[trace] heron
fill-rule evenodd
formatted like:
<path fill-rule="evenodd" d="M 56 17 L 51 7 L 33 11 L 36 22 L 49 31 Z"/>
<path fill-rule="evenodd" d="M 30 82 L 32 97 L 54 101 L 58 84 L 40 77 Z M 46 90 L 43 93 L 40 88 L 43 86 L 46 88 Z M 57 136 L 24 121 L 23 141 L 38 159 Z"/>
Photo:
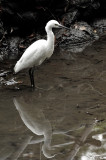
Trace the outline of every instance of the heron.
<path fill-rule="evenodd" d="M 52 30 L 54 28 L 63 28 L 70 29 L 66 27 L 61 24 L 55 20 L 51 20 L 46 24 L 45 29 L 45 30 L 47 34 L 47 39 L 45 40 L 46 39 L 41 39 L 36 41 L 29 46 L 25 51 L 21 57 L 17 62 L 14 68 L 14 72 L 17 73 L 22 70 L 27 68 L 29 69 L 29 73 L 31 85 L 32 88 L 35 88 L 34 75 L 34 73 L 35 67 L 41 65 L 45 59 L 49 59 L 52 55 L 54 51 L 54 34 Z"/>

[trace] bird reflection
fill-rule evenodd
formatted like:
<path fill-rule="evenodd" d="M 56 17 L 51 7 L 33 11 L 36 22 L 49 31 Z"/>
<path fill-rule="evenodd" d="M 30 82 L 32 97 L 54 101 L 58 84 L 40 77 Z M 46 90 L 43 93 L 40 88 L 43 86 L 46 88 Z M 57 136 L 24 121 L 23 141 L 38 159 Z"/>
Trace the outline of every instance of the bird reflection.
<path fill-rule="evenodd" d="M 43 135 L 44 137 L 45 138 L 40 140 L 40 141 L 44 141 L 44 143 L 42 147 L 43 154 L 46 156 L 44 157 L 51 158 L 55 156 L 55 154 L 53 155 L 51 155 L 50 151 L 53 150 L 53 147 L 51 147 L 52 132 L 52 128 L 50 123 L 49 120 L 46 119 L 44 113 L 43 115 L 43 111 L 41 109 L 37 109 L 35 104 L 31 103 L 29 103 L 25 102 L 24 98 L 23 97 L 19 98 L 14 98 L 14 100 L 13 100 L 17 110 L 18 110 L 20 116 L 25 125 L 35 134 L 38 135 Z M 37 144 L 37 141 L 36 142 Z"/>
<path fill-rule="evenodd" d="M 25 141 L 23 142 L 22 146 L 19 150 L 19 151 L 14 153 L 14 157 L 17 157 L 15 158 L 10 160 L 17 160 L 16 158 L 19 157 L 22 152 L 23 152 L 27 145 L 36 144 L 43 142 L 43 146 L 41 143 L 41 149 L 43 153 L 46 158 L 50 158 L 54 157 L 59 154 L 65 154 L 61 152 L 61 150 L 63 147 L 69 149 L 68 154 L 66 158 L 66 160 L 74 160 L 76 156 L 80 156 L 85 159 L 92 153 L 93 156 L 97 156 L 97 154 L 93 155 L 93 151 L 97 152 L 99 152 L 95 150 L 95 145 L 97 148 L 98 149 L 105 148 L 106 137 L 106 133 L 102 133 L 97 135 L 93 135 L 91 134 L 98 122 L 98 120 L 94 119 L 90 124 L 86 124 L 83 128 L 83 129 L 78 128 L 77 130 L 69 130 L 71 129 L 64 131 L 58 130 L 54 130 L 52 133 L 52 127 L 50 122 L 45 116 L 42 109 L 39 108 L 39 104 L 36 104 L 31 101 L 32 102 L 30 102 L 24 98 L 22 97 L 18 97 L 13 100 L 16 107 L 22 120 L 29 130 L 33 132 L 35 134 L 39 136 L 44 136 L 42 137 L 38 137 L 38 139 L 34 139 L 34 137 L 28 136 L 30 137 L 26 137 Z M 55 134 L 59 135 L 64 135 L 65 140 L 64 143 L 59 144 L 58 141 L 56 145 L 51 145 L 52 136 Z M 88 148 L 85 154 L 85 150 L 83 148 L 85 147 L 86 143 L 89 144 Z M 100 154 L 101 157 L 105 156 L 101 154 Z M 71 137 L 71 132 L 73 132 L 72 136 Z M 68 142 L 66 142 L 66 139 L 68 139 Z M 83 149 L 82 150 L 82 151 L 79 150 Z M 38 105 L 38 109 L 37 107 Z M 75 136 L 74 134 L 75 132 Z"/>

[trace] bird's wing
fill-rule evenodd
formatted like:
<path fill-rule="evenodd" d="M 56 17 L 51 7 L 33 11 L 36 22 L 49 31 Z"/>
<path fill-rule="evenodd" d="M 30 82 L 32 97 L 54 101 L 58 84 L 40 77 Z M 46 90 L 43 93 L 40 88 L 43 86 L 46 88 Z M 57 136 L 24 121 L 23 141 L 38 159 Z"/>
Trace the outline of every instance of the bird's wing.
<path fill-rule="evenodd" d="M 46 57 L 45 56 L 46 45 L 44 44 L 46 44 L 45 41 L 47 40 L 40 40 L 35 42 L 27 48 L 20 59 L 17 63 L 15 67 L 15 72 L 18 72 L 23 69 L 28 68 L 35 66 L 40 65 Z"/>
<path fill-rule="evenodd" d="M 27 48 L 22 57 L 22 60 L 24 60 L 30 63 L 31 61 L 32 65 L 34 62 L 35 65 L 39 65 L 39 61 L 40 61 L 45 57 L 46 49 L 46 45 L 45 40 L 41 40 L 37 41 Z"/>

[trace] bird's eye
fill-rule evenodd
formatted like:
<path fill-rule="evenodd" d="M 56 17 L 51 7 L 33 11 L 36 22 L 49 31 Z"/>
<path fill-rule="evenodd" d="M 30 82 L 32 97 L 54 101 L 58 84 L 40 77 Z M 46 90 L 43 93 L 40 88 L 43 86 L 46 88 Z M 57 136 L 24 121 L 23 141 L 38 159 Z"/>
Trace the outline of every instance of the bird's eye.
<path fill-rule="evenodd" d="M 55 24 L 55 26 L 58 26 L 58 24 Z"/>

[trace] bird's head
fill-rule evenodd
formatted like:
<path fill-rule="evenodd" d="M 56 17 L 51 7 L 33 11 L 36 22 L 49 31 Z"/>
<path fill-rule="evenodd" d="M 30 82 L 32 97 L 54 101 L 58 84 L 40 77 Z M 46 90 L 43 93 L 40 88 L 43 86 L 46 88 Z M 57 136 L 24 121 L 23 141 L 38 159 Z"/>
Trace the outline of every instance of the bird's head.
<path fill-rule="evenodd" d="M 45 29 L 47 32 L 48 29 L 57 28 L 63 28 L 70 29 L 62 25 L 55 20 L 50 20 L 46 25 Z"/>

